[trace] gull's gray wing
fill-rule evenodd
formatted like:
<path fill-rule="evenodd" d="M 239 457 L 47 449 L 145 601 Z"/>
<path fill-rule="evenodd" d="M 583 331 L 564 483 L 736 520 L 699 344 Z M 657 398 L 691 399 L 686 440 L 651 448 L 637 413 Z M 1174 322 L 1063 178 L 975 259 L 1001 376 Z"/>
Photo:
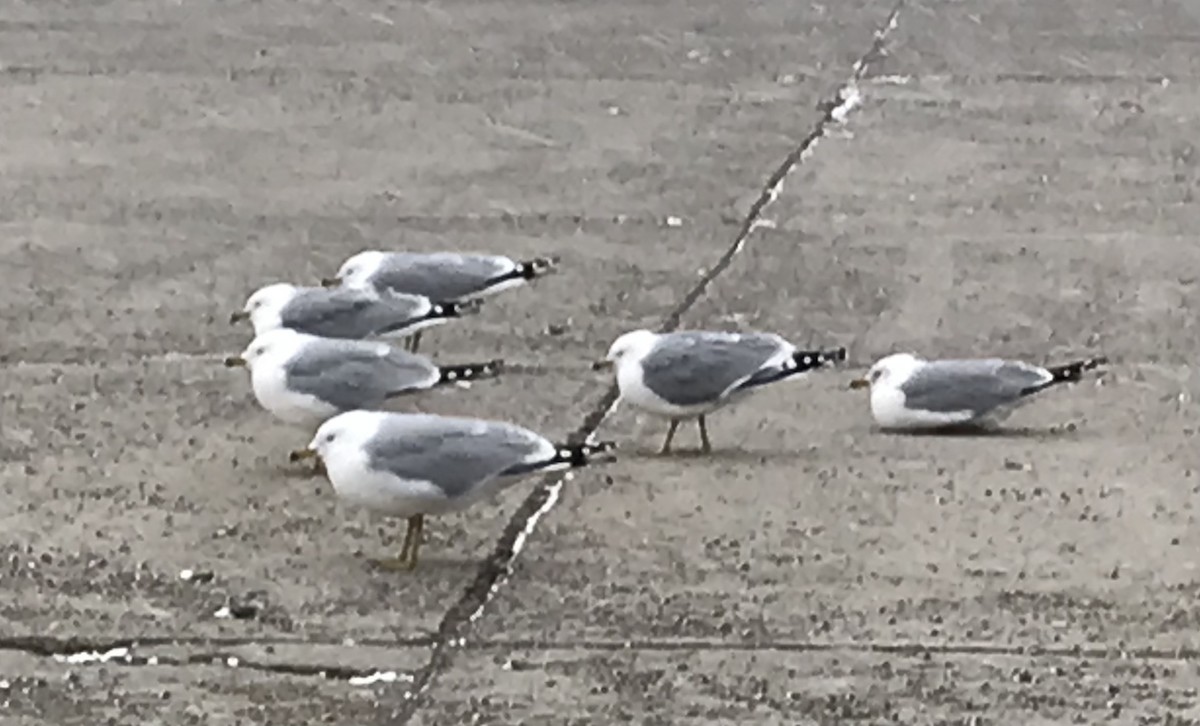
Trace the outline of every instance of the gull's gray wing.
<path fill-rule="evenodd" d="M 920 368 L 899 388 L 905 394 L 905 405 L 909 408 L 941 413 L 969 411 L 977 418 L 1001 406 L 1010 404 L 1045 387 L 1053 378 L 1045 370 L 1022 362 L 997 359 L 932 360 Z"/>
<path fill-rule="evenodd" d="M 370 468 L 389 472 L 403 479 L 426 481 L 441 489 L 449 500 L 464 496 L 481 485 L 511 471 L 525 473 L 531 456 L 548 449 L 548 459 L 555 451 L 546 440 L 528 430 L 507 423 L 417 414 L 402 414 L 388 418 L 365 447 Z"/>
<path fill-rule="evenodd" d="M 309 394 L 342 410 L 369 409 L 381 406 L 390 397 L 409 391 L 428 388 L 439 380 L 439 371 L 428 359 L 395 349 L 385 344 L 332 339 L 313 341 L 285 364 L 286 384 L 290 390 Z"/>
<path fill-rule="evenodd" d="M 641 362 L 644 385 L 664 400 L 679 407 L 713 403 L 726 396 L 733 389 L 760 371 L 770 360 L 791 349 L 791 345 L 777 335 L 761 333 L 740 334 L 697 331 L 683 331 L 662 336 L 655 347 Z"/>
<path fill-rule="evenodd" d="M 488 255 L 469 255 L 454 253 L 392 253 L 387 256 L 383 263 L 369 280 L 377 288 L 394 290 L 398 292 L 421 295 L 438 302 L 455 302 L 477 295 L 512 273 L 517 266 L 507 257 Z"/>
<path fill-rule="evenodd" d="M 281 311 L 282 326 L 301 332 L 328 338 L 361 339 L 397 330 L 415 322 L 429 313 L 431 306 L 427 299 L 413 295 L 377 294 L 371 291 L 346 288 L 308 288 L 299 293 Z"/>

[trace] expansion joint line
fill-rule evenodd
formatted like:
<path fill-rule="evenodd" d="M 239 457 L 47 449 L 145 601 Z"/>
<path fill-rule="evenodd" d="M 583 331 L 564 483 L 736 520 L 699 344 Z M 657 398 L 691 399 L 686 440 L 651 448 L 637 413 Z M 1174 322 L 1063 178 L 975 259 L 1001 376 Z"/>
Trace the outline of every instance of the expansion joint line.
<path fill-rule="evenodd" d="M 391 724 L 406 724 L 414 718 L 424 704 L 428 690 L 435 680 L 451 663 L 453 650 L 464 646 L 468 632 L 490 601 L 511 577 L 516 559 L 540 520 L 556 505 L 563 485 L 570 477 L 570 473 L 549 476 L 536 486 L 520 505 L 461 597 L 450 607 L 441 620 L 428 663 L 416 672 L 402 703 L 393 711 Z M 660 328 L 663 332 L 678 329 L 684 316 L 705 294 L 712 283 L 729 268 L 754 231 L 763 224 L 765 211 L 778 199 L 788 175 L 808 158 L 829 129 L 843 122 L 862 99 L 858 87 L 870 65 L 883 55 L 886 42 L 896 28 L 905 0 L 899 0 L 881 25 L 875 30 L 871 46 L 854 64 L 849 78 L 828 98 L 819 105 L 820 116 L 810 131 L 787 155 L 769 177 L 743 219 L 733 240 L 716 262 L 661 321 Z M 610 386 L 573 434 L 572 440 L 582 440 L 591 436 L 612 412 L 618 399 L 617 387 Z"/>

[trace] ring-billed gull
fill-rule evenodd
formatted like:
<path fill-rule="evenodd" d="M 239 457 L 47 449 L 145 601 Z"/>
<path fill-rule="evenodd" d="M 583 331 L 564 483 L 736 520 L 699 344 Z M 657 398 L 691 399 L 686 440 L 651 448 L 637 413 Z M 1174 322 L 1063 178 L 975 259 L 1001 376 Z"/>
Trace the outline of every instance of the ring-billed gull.
<path fill-rule="evenodd" d="M 926 360 L 909 353 L 897 353 L 881 359 L 871 367 L 865 377 L 851 381 L 851 388 L 870 388 L 870 403 L 873 416 L 882 428 L 903 430 L 932 429 L 999 422 L 1034 395 L 1057 384 L 1079 381 L 1084 373 L 1107 363 L 1107 359 L 1099 357 L 1054 366 L 1042 367 L 1025 362 L 998 358 Z"/>
<path fill-rule="evenodd" d="M 399 292 L 422 295 L 436 300 L 461 301 L 488 296 L 525 284 L 554 270 L 558 262 L 557 258 L 549 257 L 518 261 L 506 256 L 483 254 L 468 254 L 448 252 L 421 253 L 368 250 L 353 255 L 340 266 L 336 277 L 322 280 L 324 286 L 337 286 L 389 288 Z"/>
<path fill-rule="evenodd" d="M 280 327 L 256 337 L 241 355 L 226 359 L 227 367 L 249 367 L 254 396 L 263 408 L 287 423 L 314 428 L 330 417 L 349 410 L 380 408 L 393 398 L 439 386 L 495 376 L 502 368 L 502 361 L 439 366 L 423 356 L 402 351 L 382 342 L 358 341 L 317 337 Z"/>
<path fill-rule="evenodd" d="M 521 261 L 500 255 L 445 252 L 422 253 L 367 250 L 351 256 L 340 267 L 336 276 L 321 280 L 323 286 L 369 287 L 425 296 L 434 300 L 465 302 L 493 295 L 508 289 L 526 284 L 553 271 L 558 265 L 557 257 L 542 257 Z M 412 351 L 419 345 L 420 331 L 413 336 Z"/>
<path fill-rule="evenodd" d="M 772 383 L 799 377 L 812 370 L 846 358 L 846 349 L 801 351 L 777 334 L 688 331 L 659 334 L 644 329 L 622 334 L 613 342 L 604 361 L 598 362 L 597 367 L 613 363 L 622 400 L 650 413 L 669 418 L 670 424 L 661 454 L 669 453 L 672 440 L 681 419 L 698 419 L 702 452 L 711 452 L 705 419 L 706 415 Z"/>
<path fill-rule="evenodd" d="M 409 348 L 416 352 L 415 334 L 424 329 L 477 311 L 481 302 L 436 301 L 421 295 L 369 288 L 341 288 L 309 287 L 277 282 L 263 287 L 249 296 L 242 310 L 231 314 L 231 323 L 249 319 L 257 336 L 277 328 L 286 328 L 309 334 L 330 338 L 361 339 L 377 337 L 386 338 L 413 336 Z"/>
<path fill-rule="evenodd" d="M 534 432 L 510 423 L 424 414 L 353 411 L 336 416 L 322 424 L 307 448 L 292 453 L 292 459 L 319 458 L 338 496 L 345 502 L 391 516 L 408 518 L 406 536 L 399 558 L 379 562 L 386 567 L 409 569 L 415 567 L 425 516 L 461 510 L 524 478 L 542 472 L 586 466 L 598 455 L 616 448 L 613 443 L 556 444 Z"/>

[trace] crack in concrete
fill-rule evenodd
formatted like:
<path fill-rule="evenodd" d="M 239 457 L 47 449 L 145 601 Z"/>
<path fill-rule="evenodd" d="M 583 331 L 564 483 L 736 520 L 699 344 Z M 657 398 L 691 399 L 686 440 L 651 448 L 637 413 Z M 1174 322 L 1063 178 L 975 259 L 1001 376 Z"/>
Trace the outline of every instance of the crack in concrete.
<path fill-rule="evenodd" d="M 329 647 L 429 648 L 436 643 L 432 635 L 405 639 L 364 639 L 351 642 L 313 639 L 268 637 L 194 638 L 163 637 L 109 640 L 43 636 L 16 636 L 0 639 L 0 650 L 50 658 L 61 664 L 83 666 L 95 663 L 121 667 L 190 666 L 203 665 L 242 668 L 270 674 L 319 678 L 363 686 L 380 682 L 415 681 L 416 675 L 378 667 L 352 667 L 343 665 L 282 660 L 270 662 L 254 660 L 231 649 L 238 647 L 264 647 L 270 645 Z M 742 641 L 676 638 L 536 640 L 492 638 L 460 643 L 461 650 L 543 653 L 575 650 L 594 653 L 646 652 L 651 653 L 737 652 L 756 653 L 853 653 L 910 657 L 998 656 L 1095 660 L 1200 661 L 1200 648 L 1120 647 L 1097 645 L 1045 646 L 1036 644 L 949 643 L 910 641 L 820 641 L 769 639 Z M 207 649 L 178 656 L 152 652 L 157 648 L 199 646 Z"/>
<path fill-rule="evenodd" d="M 1200 660 L 1200 648 L 1119 647 L 1090 645 L 1054 646 L 976 643 L 942 643 L 911 641 L 834 641 L 772 640 L 738 641 L 691 639 L 574 640 L 548 641 L 528 639 L 490 639 L 464 644 L 463 649 L 480 651 L 499 650 L 544 652 L 549 651 L 578 650 L 593 652 L 795 652 L 851 652 L 915 657 L 929 655 L 1057 657 L 1070 659 L 1115 660 L 1135 659 L 1154 660 Z"/>
<path fill-rule="evenodd" d="M 1009 72 L 992 74 L 964 74 L 946 73 L 904 74 L 876 77 L 870 81 L 870 85 L 904 85 L 924 83 L 935 83 L 959 85 L 979 85 L 1007 83 L 1037 85 L 1147 84 L 1165 86 L 1175 82 L 1193 82 L 1198 79 L 1186 77 L 1170 77 L 1159 74 L 1124 74 Z"/>
<path fill-rule="evenodd" d="M 48 658 L 65 665 L 84 666 L 95 663 L 115 666 L 132 667 L 216 665 L 282 675 L 317 677 L 333 680 L 352 682 L 358 679 L 369 679 L 383 670 L 369 667 L 359 668 L 334 664 L 299 662 L 282 660 L 275 662 L 257 661 L 229 651 L 202 651 L 190 653 L 180 657 L 162 654 L 148 655 L 138 654 L 133 645 L 115 645 L 110 648 L 70 650 L 59 652 L 46 652 L 38 648 L 13 647 L 6 643 L 0 650 L 14 651 Z"/>
<path fill-rule="evenodd" d="M 428 689 L 452 661 L 452 648 L 464 646 L 466 633 L 510 577 L 525 542 L 535 529 L 538 521 L 556 506 L 564 482 L 571 478 L 568 474 L 548 477 L 527 496 L 509 521 L 492 551 L 481 565 L 474 579 L 457 602 L 448 609 L 439 625 L 428 663 L 416 673 L 411 689 L 404 694 L 405 701 L 392 715 L 392 723 L 405 724 L 412 720 L 423 706 Z M 683 317 L 701 298 L 716 279 L 729 268 L 756 228 L 764 223 L 764 211 L 778 199 L 787 176 L 810 156 L 827 130 L 843 122 L 847 114 L 862 100 L 857 86 L 866 75 L 869 65 L 882 56 L 887 38 L 897 26 L 905 0 L 898 0 L 882 24 L 876 29 L 870 48 L 853 64 L 850 77 L 838 87 L 833 97 L 825 99 L 818 107 L 821 115 L 810 132 L 789 152 L 769 177 L 745 215 L 732 242 L 714 264 L 662 320 L 660 330 L 664 332 L 678 329 Z M 619 395 L 616 385 L 611 384 L 572 435 L 572 440 L 583 440 L 591 436 L 613 411 Z"/>
<path fill-rule="evenodd" d="M 79 664 L 95 662 L 118 666 L 140 667 L 151 666 L 173 666 L 182 667 L 198 665 L 223 665 L 230 668 L 237 668 L 282 675 L 317 677 L 333 680 L 350 682 L 359 679 L 366 679 L 384 671 L 374 668 L 358 668 L 332 664 L 289 662 L 259 662 L 228 652 L 217 651 L 192 653 L 182 657 L 163 655 L 138 655 L 132 649 L 119 648 L 103 652 L 86 651 L 69 655 L 60 655 L 53 657 L 58 662 Z M 94 652 L 96 657 L 89 658 Z"/>
<path fill-rule="evenodd" d="M 162 636 L 127 638 L 89 638 L 74 636 L 23 635 L 0 637 L 0 651 L 23 652 L 34 656 L 49 657 L 87 652 L 105 652 L 120 648 L 135 649 L 200 646 L 211 648 L 260 647 L 275 646 L 374 647 L 382 648 L 429 648 L 435 641 L 432 635 L 401 638 L 336 639 L 322 639 L 270 636 L 209 637 L 201 636 L 184 637 Z"/>
<path fill-rule="evenodd" d="M 28 635 L 0 638 L 0 652 L 14 652 L 51 659 L 62 664 L 80 666 L 99 664 L 128 667 L 220 665 L 282 675 L 313 677 L 348 682 L 352 685 L 367 685 L 378 681 L 389 682 L 412 679 L 410 675 L 375 667 L 355 667 L 329 663 L 288 660 L 260 661 L 234 651 L 239 647 L 269 647 L 274 645 L 327 647 L 334 646 L 346 647 L 427 648 L 434 644 L 431 637 L 390 640 L 375 639 L 346 642 L 322 641 L 293 638 L 185 638 L 165 637 L 98 639 Z M 183 648 L 200 647 L 195 651 L 179 655 L 162 652 L 163 648 Z"/>

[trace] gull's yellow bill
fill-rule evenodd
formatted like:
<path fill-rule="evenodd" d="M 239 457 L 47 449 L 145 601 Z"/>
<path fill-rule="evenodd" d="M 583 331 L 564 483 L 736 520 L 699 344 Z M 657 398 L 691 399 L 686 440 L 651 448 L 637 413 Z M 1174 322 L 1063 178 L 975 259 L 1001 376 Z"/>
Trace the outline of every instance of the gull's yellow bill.
<path fill-rule="evenodd" d="M 292 462 L 297 462 L 310 459 L 318 458 L 318 452 L 310 448 L 305 448 L 291 451 L 288 459 Z"/>

